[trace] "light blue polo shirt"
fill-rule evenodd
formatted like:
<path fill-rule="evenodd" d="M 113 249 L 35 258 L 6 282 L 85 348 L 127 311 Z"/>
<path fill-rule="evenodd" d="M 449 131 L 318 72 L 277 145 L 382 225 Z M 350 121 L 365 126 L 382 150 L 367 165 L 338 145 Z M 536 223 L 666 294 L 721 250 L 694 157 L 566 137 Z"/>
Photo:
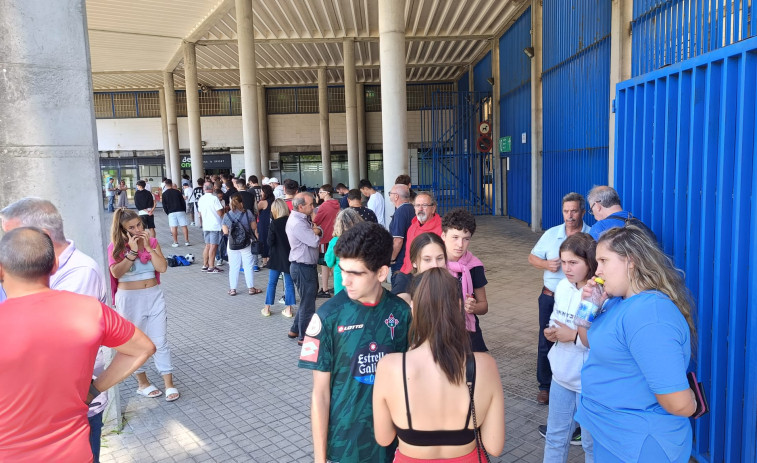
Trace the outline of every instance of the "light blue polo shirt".
<path fill-rule="evenodd" d="M 593 438 L 622 461 L 638 461 L 644 441 L 651 436 L 665 452 L 672 462 L 691 452 L 692 429 L 688 418 L 670 415 L 658 402 L 654 394 L 666 394 L 689 389 L 686 373 L 690 358 L 690 331 L 685 319 L 679 310 L 667 296 L 655 291 L 646 291 L 626 299 L 616 298 L 608 300 L 588 331 L 590 353 L 581 373 L 582 393 L 575 419 L 592 434 Z"/>
<path fill-rule="evenodd" d="M 549 260 L 559 257 L 559 249 L 561 244 L 567 237 L 565 229 L 565 223 L 546 230 L 530 253 L 542 259 Z M 557 285 L 564 277 L 561 267 L 557 272 L 544 271 L 543 281 L 546 288 L 553 292 L 556 290 Z M 588 233 L 591 228 L 584 221 L 581 232 Z"/>

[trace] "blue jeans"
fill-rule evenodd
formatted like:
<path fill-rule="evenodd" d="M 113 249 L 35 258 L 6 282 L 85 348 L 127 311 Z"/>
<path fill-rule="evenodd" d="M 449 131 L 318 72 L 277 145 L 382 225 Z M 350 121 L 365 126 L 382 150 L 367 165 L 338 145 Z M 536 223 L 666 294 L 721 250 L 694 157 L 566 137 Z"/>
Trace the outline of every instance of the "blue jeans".
<path fill-rule="evenodd" d="M 570 442 L 573 433 L 577 425 L 573 418 L 577 409 L 581 394 L 565 388 L 554 380 L 550 388 L 548 420 L 543 462 L 548 463 L 565 463 L 568 458 Z M 593 440 L 587 429 L 581 428 L 581 435 L 582 446 L 585 451 L 585 463 L 593 463 L 594 459 L 593 452 Z"/>
<path fill-rule="evenodd" d="M 538 298 L 539 316 L 538 350 L 537 357 L 537 380 L 539 384 L 539 390 L 549 390 L 552 379 L 552 373 L 548 357 L 549 351 L 554 343 L 547 340 L 544 335 L 544 329 L 548 326 L 550 317 L 554 306 L 554 297 L 542 293 Z"/>
<path fill-rule="evenodd" d="M 309 265 L 292 262 L 290 266 L 290 273 L 300 297 L 300 304 L 295 317 L 290 331 L 298 334 L 299 341 L 304 338 L 305 332 L 315 311 L 316 294 L 318 289 L 318 277 L 316 265 Z"/>
<path fill-rule="evenodd" d="M 216 254 L 216 260 L 221 260 L 228 261 L 227 247 L 228 243 L 228 235 L 222 235 L 221 242 L 218 246 Z"/>
<path fill-rule="evenodd" d="M 115 208 L 114 209 L 115 196 L 108 196 L 108 212 L 114 212 Z"/>
<path fill-rule="evenodd" d="M 92 463 L 99 463 L 99 459 L 101 442 L 101 435 L 103 424 L 102 420 L 103 412 L 101 412 L 89 418 L 88 419 L 90 427 L 89 439 L 94 459 Z"/>
<path fill-rule="evenodd" d="M 296 302 L 294 285 L 290 274 L 276 270 L 270 269 L 269 274 L 268 287 L 267 285 L 265 304 L 268 305 L 274 305 L 276 289 L 278 284 L 279 276 L 282 272 L 284 276 L 284 284 L 285 306 L 293 306 Z"/>

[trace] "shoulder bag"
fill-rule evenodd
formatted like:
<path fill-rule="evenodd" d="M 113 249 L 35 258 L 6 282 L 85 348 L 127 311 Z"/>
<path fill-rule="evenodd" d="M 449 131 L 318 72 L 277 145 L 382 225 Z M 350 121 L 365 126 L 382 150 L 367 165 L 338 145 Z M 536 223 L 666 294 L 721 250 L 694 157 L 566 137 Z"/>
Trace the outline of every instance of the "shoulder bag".
<path fill-rule="evenodd" d="M 476 371 L 475 358 L 472 353 L 468 355 L 466 362 L 466 381 L 470 395 L 470 403 L 471 411 L 474 427 L 474 433 L 476 441 L 476 447 L 479 463 L 486 462 L 490 462 L 489 457 L 484 447 L 477 422 L 475 410 L 474 397 Z"/>

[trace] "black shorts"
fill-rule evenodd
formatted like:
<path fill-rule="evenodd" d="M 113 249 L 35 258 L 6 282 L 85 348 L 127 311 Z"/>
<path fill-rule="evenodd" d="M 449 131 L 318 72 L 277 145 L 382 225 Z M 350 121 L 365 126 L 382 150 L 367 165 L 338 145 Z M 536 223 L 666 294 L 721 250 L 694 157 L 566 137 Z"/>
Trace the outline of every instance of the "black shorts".
<path fill-rule="evenodd" d="M 145 229 L 155 229 L 154 216 L 152 215 L 140 215 L 139 217 L 141 218 L 143 225 Z"/>

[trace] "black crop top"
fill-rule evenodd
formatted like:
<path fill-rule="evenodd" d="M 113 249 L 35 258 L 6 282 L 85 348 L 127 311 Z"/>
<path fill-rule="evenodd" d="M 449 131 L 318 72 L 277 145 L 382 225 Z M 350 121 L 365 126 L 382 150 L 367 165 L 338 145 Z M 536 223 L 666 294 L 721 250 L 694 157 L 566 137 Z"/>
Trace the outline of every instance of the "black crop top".
<path fill-rule="evenodd" d="M 468 429 L 471 415 L 470 406 L 464 428 L 459 430 L 414 430 L 412 426 L 411 416 L 410 412 L 406 379 L 406 374 L 405 353 L 403 353 L 402 360 L 402 369 L 405 400 L 408 425 L 409 429 L 402 429 L 394 425 L 398 437 L 404 442 L 410 445 L 419 446 L 454 446 L 465 445 L 475 441 L 474 429 Z M 475 391 L 475 362 L 472 355 L 467 361 L 473 363 L 472 375 L 468 374 L 468 368 L 466 368 L 466 382 L 471 382 L 473 388 Z"/>

